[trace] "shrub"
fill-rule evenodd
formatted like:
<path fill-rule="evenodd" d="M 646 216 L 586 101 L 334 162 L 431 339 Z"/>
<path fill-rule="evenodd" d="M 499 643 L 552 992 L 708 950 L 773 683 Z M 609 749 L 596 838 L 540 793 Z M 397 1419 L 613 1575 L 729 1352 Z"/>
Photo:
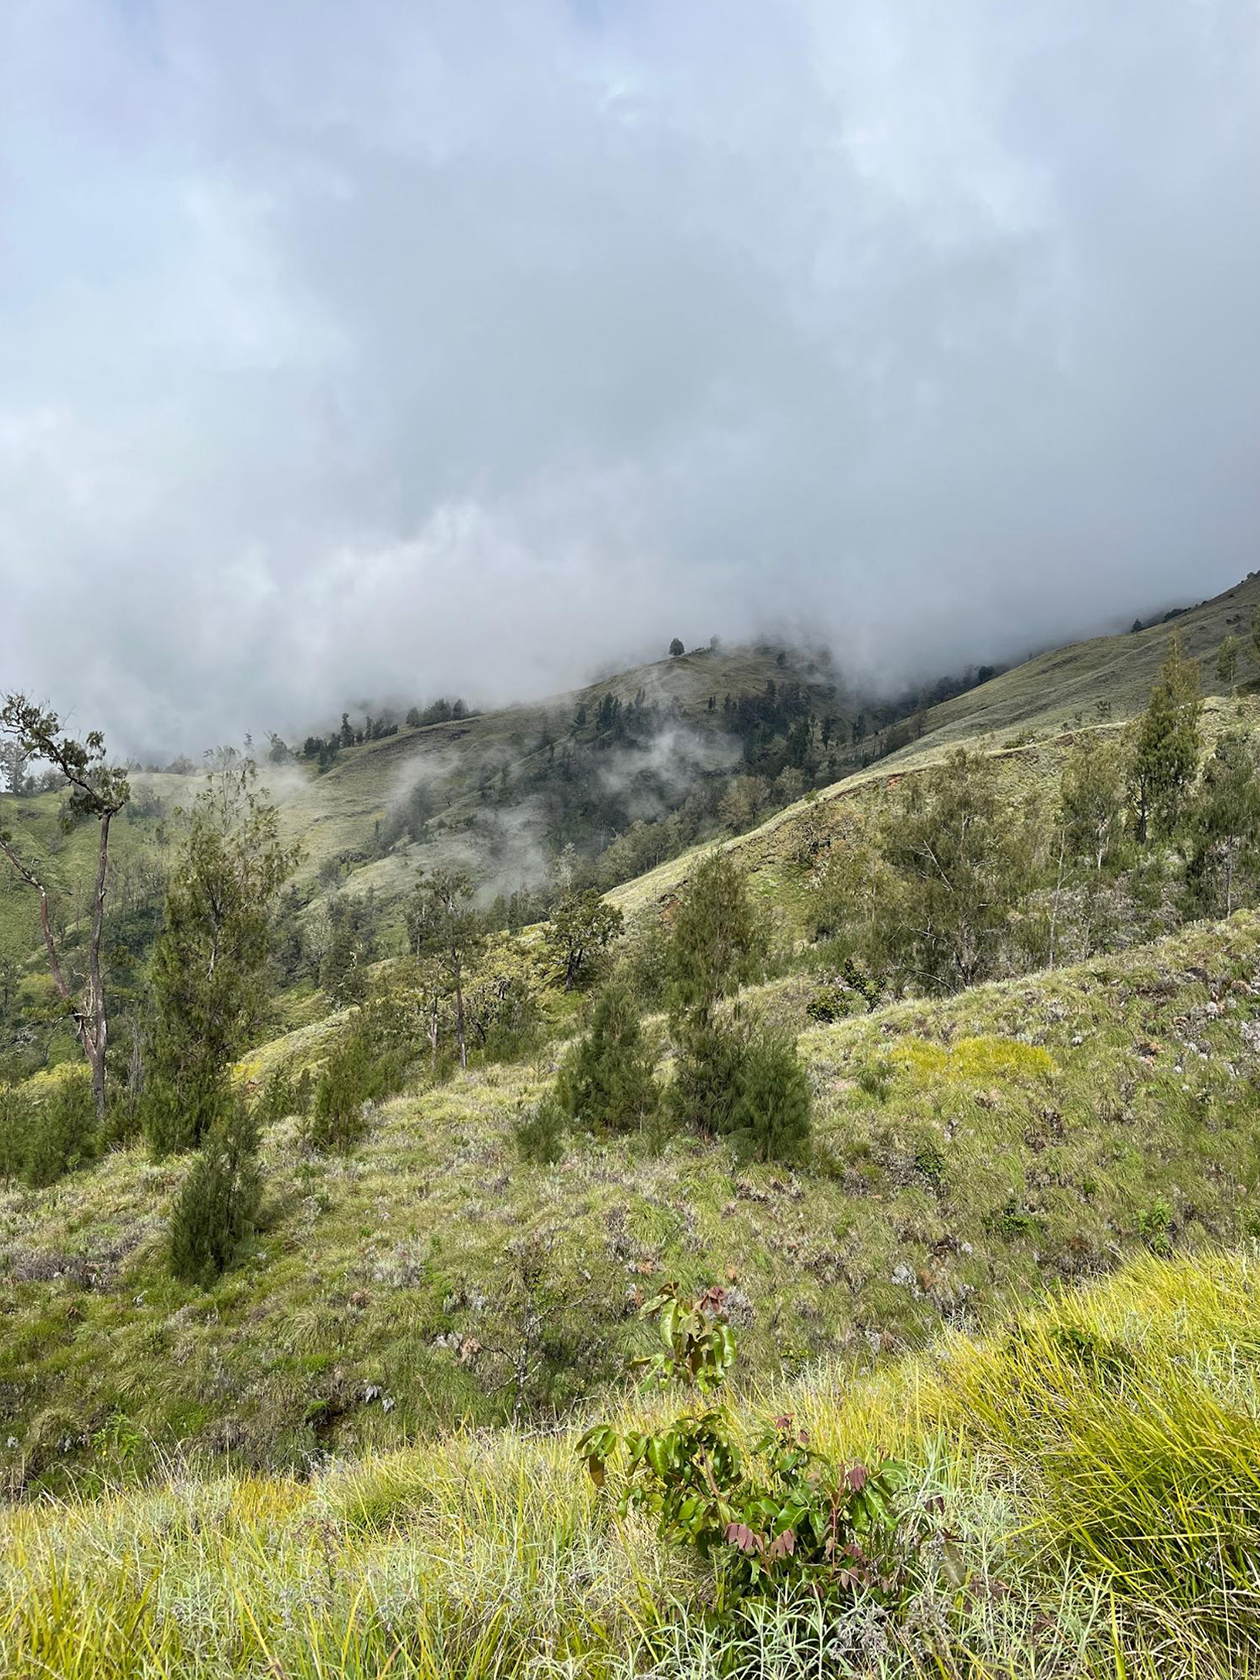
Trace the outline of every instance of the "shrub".
<path fill-rule="evenodd" d="M 821 986 L 810 998 L 804 1011 L 809 1019 L 820 1024 L 830 1024 L 857 1012 L 863 1007 L 862 1001 L 854 992 L 835 984 Z"/>
<path fill-rule="evenodd" d="M 234 1101 L 225 1117 L 213 1125 L 184 1182 L 171 1214 L 168 1249 L 170 1269 L 177 1278 L 206 1286 L 229 1266 L 243 1240 L 254 1230 L 261 1199 L 262 1181 L 256 1158 L 257 1129 L 243 1102 Z"/>
<path fill-rule="evenodd" d="M 19 1178 L 30 1188 L 45 1187 L 98 1153 L 99 1136 L 90 1082 L 85 1070 L 77 1070 L 57 1080 L 41 1098 L 19 1086 L 0 1088 L 0 1176 Z"/>
<path fill-rule="evenodd" d="M 566 1121 L 564 1110 L 553 1092 L 549 1092 L 527 1113 L 519 1111 L 513 1124 L 517 1149 L 522 1159 L 541 1165 L 550 1165 L 559 1160 L 563 1152 Z"/>
<path fill-rule="evenodd" d="M 708 1398 L 724 1384 L 736 1347 L 725 1318 L 723 1290 L 710 1289 L 688 1305 L 670 1285 L 642 1310 L 659 1321 L 664 1350 L 648 1363 L 658 1382 L 680 1381 L 697 1395 L 697 1404 L 656 1433 L 597 1425 L 581 1436 L 576 1448 L 598 1488 L 605 1489 L 610 1465 L 618 1475 L 617 1514 L 639 1509 L 652 1517 L 665 1544 L 693 1551 L 714 1568 L 718 1617 L 731 1616 L 749 1599 L 810 1594 L 820 1599 L 870 1597 L 899 1602 L 906 1596 L 909 1548 L 897 1545 L 896 1489 L 905 1472 L 889 1461 L 872 1470 L 859 1462 L 842 1468 L 814 1449 L 790 1416 L 778 1416 L 748 1444 L 732 1411 Z"/>
<path fill-rule="evenodd" d="M 567 1054 L 557 1081 L 556 1098 L 564 1113 L 585 1125 L 602 1126 L 614 1131 L 640 1130 L 654 1117 L 660 1098 L 654 1077 L 652 1052 L 644 1041 L 639 1015 L 629 988 L 613 982 L 600 997 L 595 1008 L 590 1032 Z"/>
<path fill-rule="evenodd" d="M 348 1150 L 366 1133 L 365 1104 L 391 1095 L 401 1087 L 413 1051 L 403 1012 L 392 1000 L 381 998 L 363 1005 L 349 1028 L 334 1047 L 316 1083 L 311 1117 L 307 1129 L 308 1141 L 319 1150 Z"/>

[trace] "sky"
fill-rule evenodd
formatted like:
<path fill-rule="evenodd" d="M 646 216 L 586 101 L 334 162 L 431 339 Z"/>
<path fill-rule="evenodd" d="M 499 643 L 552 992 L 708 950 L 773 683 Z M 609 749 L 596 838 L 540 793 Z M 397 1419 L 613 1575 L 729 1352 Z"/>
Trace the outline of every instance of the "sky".
<path fill-rule="evenodd" d="M 1251 0 L 335 0 L 8 0 L 0 9 L 0 689 L 25 688 L 131 751 L 194 749 L 249 729 L 301 733 L 351 704 L 458 692 L 483 705 L 545 693 L 599 669 L 709 640 L 772 633 L 828 643 L 856 682 L 884 686 L 1026 651 L 1224 588 L 1260 564 L 1260 18 Z"/>

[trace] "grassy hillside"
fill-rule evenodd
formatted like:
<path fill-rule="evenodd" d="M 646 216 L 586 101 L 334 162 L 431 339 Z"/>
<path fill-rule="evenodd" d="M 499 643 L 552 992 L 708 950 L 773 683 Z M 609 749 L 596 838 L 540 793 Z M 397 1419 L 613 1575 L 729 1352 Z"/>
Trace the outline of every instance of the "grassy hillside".
<path fill-rule="evenodd" d="M 851 718 L 855 707 L 825 665 L 796 656 L 785 669 L 773 650 L 703 650 L 622 671 L 580 689 L 536 702 L 420 728 L 402 727 L 396 735 L 347 749 L 323 776 L 303 771 L 301 782 L 286 783 L 285 828 L 306 850 L 304 869 L 313 874 L 330 858 L 361 850 L 371 842 L 375 826 L 411 788 L 422 782 L 434 789 L 441 807 L 425 845 L 402 847 L 397 854 L 360 872 L 355 884 L 389 889 L 400 869 L 411 870 L 424 859 L 479 856 L 481 849 L 467 834 L 468 821 L 479 813 L 481 784 L 505 771 L 518 776 L 548 752 L 548 744 L 566 740 L 575 711 L 584 704 L 592 718 L 605 694 L 629 703 L 639 691 L 662 708 L 676 707 L 689 727 L 717 737 L 717 729 L 707 704 L 712 695 L 720 708 L 724 697 L 762 694 L 768 682 L 796 679 L 812 686 L 836 717 Z"/>
<path fill-rule="evenodd" d="M 1260 573 L 1255 573 L 1229 590 L 1165 623 L 1135 633 L 1095 638 L 1041 654 L 981 686 L 930 711 L 927 724 L 940 744 L 958 743 L 986 735 L 994 737 L 1026 731 L 1054 734 L 1097 720 L 1100 706 L 1117 720 L 1142 709 L 1173 635 L 1179 638 L 1185 652 L 1199 661 L 1205 693 L 1220 695 L 1225 691 L 1214 670 L 1220 644 L 1227 634 L 1235 634 L 1244 649 L 1239 674 L 1243 683 L 1257 676 L 1256 658 L 1246 651 L 1252 616 L 1260 605 Z"/>
<path fill-rule="evenodd" d="M 8 1680 L 208 1680 L 244 1674 L 308 1677 L 491 1677 L 519 1673 L 705 1680 L 720 1674 L 910 1676 L 1181 1676 L 1212 1680 L 1254 1672 L 1260 1626 L 1251 1567 L 1260 1538 L 1256 1466 L 1260 1453 L 1260 1275 L 1253 1260 L 1212 1256 L 1190 1262 L 1141 1258 L 1113 1278 L 1014 1317 L 983 1340 L 947 1333 L 922 1354 L 855 1381 L 826 1365 L 759 1395 L 744 1418 L 789 1411 L 841 1465 L 894 1453 L 906 1466 L 897 1530 L 922 1532 L 908 1586 L 891 1602 L 862 1598 L 853 1609 L 769 1603 L 744 1624 L 717 1630 L 705 1622 L 708 1572 L 664 1548 L 644 1518 L 617 1521 L 572 1454 L 572 1435 L 464 1432 L 418 1449 L 332 1464 L 308 1481 L 179 1477 L 151 1490 L 0 1513 L 0 1674 Z M 664 1420 L 671 1402 L 631 1400 L 616 1408 L 627 1420 Z"/>
<path fill-rule="evenodd" d="M 1003 788 L 1012 803 L 1034 797 L 1053 800 L 1067 754 L 1079 738 L 1109 739 L 1124 729 L 1124 717 L 1110 722 L 1070 723 L 1055 733 L 1027 729 L 1005 739 L 960 734 L 951 727 L 930 732 L 908 747 L 782 809 L 752 830 L 721 842 L 748 874 L 751 887 L 787 929 L 799 933 L 807 905 L 807 875 L 801 861 L 842 840 L 853 824 L 878 813 L 899 781 L 942 762 L 958 746 L 982 752 L 997 763 Z M 607 896 L 632 918 L 655 913 L 675 898 L 710 845 L 701 845 L 612 890 Z M 1209 752 L 1222 731 L 1239 730 L 1254 736 L 1260 729 L 1260 695 L 1250 690 L 1230 696 L 1209 693 L 1202 708 L 1201 727 L 1205 750 Z M 973 691 L 982 697 L 991 684 Z M 1138 710 L 1150 691 L 1143 689 Z"/>
<path fill-rule="evenodd" d="M 272 1209 L 249 1259 L 203 1293 L 171 1280 L 161 1258 L 165 1213 L 188 1162 L 149 1164 L 141 1150 L 124 1150 L 44 1191 L 0 1191 L 0 1465 L 13 1487 L 90 1468 L 120 1431 L 137 1466 L 176 1442 L 261 1467 L 386 1446 L 459 1419 L 500 1421 L 512 1410 L 521 1348 L 531 1354 L 521 1399 L 532 1410 L 567 1406 L 611 1376 L 635 1336 L 634 1295 L 663 1276 L 731 1285 L 751 1378 L 767 1379 L 829 1357 L 865 1364 L 1045 1285 L 1110 1269 L 1132 1250 L 1236 1238 L 1260 1227 L 1260 1136 L 1254 1128 L 1260 1036 L 1260 917 L 1246 913 L 1120 957 L 985 988 L 942 1002 L 904 1004 L 804 1034 L 801 1046 L 816 1096 L 813 1158 L 799 1170 L 741 1166 L 726 1148 L 676 1136 L 654 1154 L 643 1142 L 575 1140 L 553 1168 L 520 1160 L 513 1121 L 540 1093 L 554 1063 L 489 1069 L 381 1105 L 364 1146 L 347 1159 L 303 1151 L 291 1120 L 274 1127 L 263 1150 Z M 802 1028 L 810 981 L 800 976 L 750 995 L 745 1005 Z M 279 1049 L 319 1050 L 314 1028 Z"/>

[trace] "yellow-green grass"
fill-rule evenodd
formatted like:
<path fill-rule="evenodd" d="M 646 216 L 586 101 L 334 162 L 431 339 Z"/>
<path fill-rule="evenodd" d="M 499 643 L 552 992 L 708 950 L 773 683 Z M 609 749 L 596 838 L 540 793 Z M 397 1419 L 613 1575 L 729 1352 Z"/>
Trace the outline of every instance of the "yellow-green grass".
<path fill-rule="evenodd" d="M 343 1677 L 658 1676 L 660 1680 L 717 1680 L 717 1675 L 1004 1676 L 1213 1677 L 1256 1673 L 1258 1610 L 1253 1564 L 1260 1538 L 1260 1265 L 1245 1254 L 1212 1253 L 1191 1260 L 1138 1259 L 1110 1279 L 1017 1314 L 980 1339 L 954 1333 L 868 1377 L 830 1366 L 743 1397 L 744 1422 L 787 1410 L 841 1464 L 895 1454 L 908 1468 L 902 1521 L 925 1517 L 930 1532 L 912 1587 L 900 1608 L 769 1605 L 736 1637 L 705 1624 L 708 1570 L 663 1549 L 642 1518 L 618 1519 L 574 1458 L 572 1432 L 457 1431 L 404 1450 L 328 1465 L 308 1479 L 199 1475 L 173 1464 L 157 1486 L 0 1511 L 0 1674 L 8 1680 L 222 1680 L 226 1676 Z M 622 1397 L 609 1408 L 622 1422 L 663 1420 L 677 1399 Z"/>
<path fill-rule="evenodd" d="M 748 1380 L 765 1380 L 830 1360 L 870 1366 L 955 1324 L 970 1326 L 1049 1285 L 1107 1271 L 1132 1252 L 1232 1240 L 1260 1228 L 1260 917 L 1246 912 L 1124 955 L 816 1028 L 805 1017 L 811 981 L 799 975 L 747 995 L 743 1006 L 798 1030 L 816 1100 L 813 1157 L 795 1169 L 740 1164 L 725 1146 L 679 1135 L 655 1151 L 646 1139 L 571 1138 L 554 1167 L 521 1160 L 513 1129 L 553 1075 L 554 1048 L 533 1065 L 488 1068 L 390 1101 L 373 1112 L 366 1141 L 349 1159 L 307 1153 L 293 1119 L 274 1126 L 263 1142 L 270 1214 L 252 1252 L 209 1291 L 190 1290 L 165 1273 L 164 1219 L 188 1162 L 149 1165 L 140 1150 L 120 1150 L 48 1190 L 0 1192 L 0 1468 L 11 1487 L 59 1486 L 96 1465 L 93 1439 L 104 1426 L 137 1431 L 136 1470 L 173 1445 L 258 1466 L 297 1465 L 328 1454 L 388 1447 L 457 1420 L 492 1424 L 507 1415 L 520 1321 L 503 1303 L 515 1245 L 532 1236 L 551 1247 L 546 1286 L 578 1307 L 588 1349 L 618 1360 L 634 1342 L 633 1294 L 664 1276 L 733 1286 Z M 328 1027 L 310 1026 L 285 1043 L 294 1059 L 318 1061 Z M 578 1402 L 595 1371 L 568 1375 L 558 1399 Z"/>

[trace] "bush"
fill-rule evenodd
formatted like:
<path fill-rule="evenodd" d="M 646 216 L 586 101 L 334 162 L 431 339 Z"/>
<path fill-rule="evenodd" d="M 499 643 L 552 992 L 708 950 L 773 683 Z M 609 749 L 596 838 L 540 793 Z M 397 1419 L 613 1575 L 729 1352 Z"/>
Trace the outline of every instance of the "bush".
<path fill-rule="evenodd" d="M 711 1021 L 688 1029 L 678 1050 L 675 1079 L 670 1092 L 670 1105 L 675 1121 L 705 1135 L 726 1138 L 742 1154 L 762 1159 L 797 1160 L 803 1154 L 809 1137 L 812 1100 L 807 1076 L 790 1038 L 767 1032 L 754 1034 L 736 1025 Z"/>
<path fill-rule="evenodd" d="M 522 1159 L 541 1165 L 550 1165 L 559 1160 L 563 1152 L 567 1116 L 554 1093 L 548 1092 L 528 1113 L 518 1112 L 514 1124 L 514 1132 L 517 1149 Z"/>
<path fill-rule="evenodd" d="M 660 1099 L 653 1073 L 653 1057 L 644 1040 L 637 1008 L 627 986 L 615 983 L 607 988 L 596 1003 L 590 1032 L 567 1054 L 557 1081 L 556 1099 L 565 1114 L 583 1124 L 622 1132 L 642 1129 L 655 1115 Z"/>
<path fill-rule="evenodd" d="M 32 1189 L 46 1186 L 98 1154 L 99 1138 L 91 1087 L 85 1070 L 77 1070 L 60 1079 L 40 1098 L 19 1086 L 0 1088 L 0 1175 L 19 1179 Z"/>
<path fill-rule="evenodd" d="M 350 1028 L 340 1037 L 317 1080 L 307 1137 L 316 1149 L 348 1150 L 364 1135 L 367 1127 L 365 1104 L 382 1099 L 400 1089 L 413 1054 L 404 1012 L 391 1000 L 382 998 L 362 1005 Z"/>
<path fill-rule="evenodd" d="M 242 1242 L 254 1231 L 262 1192 L 262 1180 L 256 1157 L 257 1129 L 243 1102 L 234 1100 L 227 1115 L 212 1127 L 184 1182 L 171 1214 L 168 1245 L 169 1267 L 177 1278 L 207 1286 L 230 1265 Z"/>
<path fill-rule="evenodd" d="M 576 1445 L 597 1488 L 605 1489 L 610 1467 L 617 1474 L 619 1516 L 637 1508 L 651 1516 L 664 1543 L 696 1554 L 714 1569 L 718 1618 L 737 1613 L 746 1601 L 808 1594 L 818 1600 L 872 1599 L 899 1606 L 907 1600 L 918 1548 L 909 1522 L 900 1533 L 895 1493 L 905 1475 L 903 1466 L 887 1461 L 872 1469 L 859 1462 L 842 1467 L 814 1449 L 790 1416 L 779 1416 L 749 1443 L 730 1409 L 710 1397 L 723 1385 L 735 1351 L 734 1337 L 724 1320 L 722 1289 L 710 1289 L 692 1303 L 683 1303 L 670 1285 L 642 1310 L 659 1321 L 665 1350 L 649 1363 L 658 1382 L 683 1382 L 697 1397 L 692 1409 L 655 1434 L 596 1424 Z"/>

